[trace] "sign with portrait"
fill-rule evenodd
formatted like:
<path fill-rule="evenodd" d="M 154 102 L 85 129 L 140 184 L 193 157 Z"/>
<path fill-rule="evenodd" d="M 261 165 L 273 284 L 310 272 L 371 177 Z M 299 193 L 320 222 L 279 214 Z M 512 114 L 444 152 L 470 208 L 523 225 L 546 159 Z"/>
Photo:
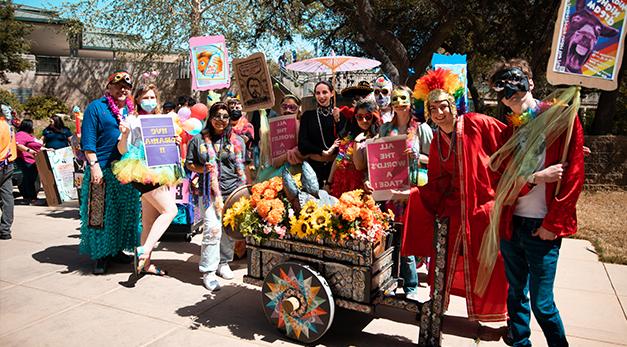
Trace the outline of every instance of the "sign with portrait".
<path fill-rule="evenodd" d="M 547 69 L 547 78 L 550 83 L 555 85 L 562 84 L 575 85 L 606 90 L 615 90 L 617 86 L 617 79 L 624 51 L 625 31 L 625 16 L 627 9 L 627 0 L 562 0 L 554 31 L 551 55 Z"/>
<path fill-rule="evenodd" d="M 295 115 L 290 115 L 288 116 L 276 117 L 269 119 L 270 134 L 271 152 L 272 159 L 286 153 L 289 150 L 297 146 L 297 121 Z"/>
<path fill-rule="evenodd" d="M 240 91 L 240 95 L 244 111 L 252 111 L 274 107 L 275 100 L 272 82 L 264 54 L 259 52 L 243 59 L 235 59 L 233 62 L 233 69 Z"/>
<path fill-rule="evenodd" d="M 465 110 L 467 110 L 468 104 L 468 88 L 467 90 L 468 82 L 467 60 L 467 56 L 458 54 L 446 55 L 434 53 L 432 57 L 431 65 L 434 69 L 441 68 L 450 70 L 454 73 L 458 75 L 462 83 L 464 89 L 463 106 Z M 459 107 L 463 105 L 458 105 Z"/>
<path fill-rule="evenodd" d="M 140 116 L 139 119 L 141 127 L 141 135 L 142 141 L 145 151 L 146 162 L 148 167 L 152 167 L 164 165 L 179 164 L 180 162 L 179 150 L 176 141 L 176 134 L 172 117 L 168 115 L 152 115 L 148 116 Z"/>
<path fill-rule="evenodd" d="M 389 200 L 392 196 L 392 190 L 403 190 L 409 188 L 409 169 L 408 156 L 405 152 L 407 147 L 406 142 L 406 135 L 401 136 L 391 136 L 367 142 L 366 146 L 369 179 L 373 189 L 373 198 L 378 201 L 385 200 Z"/>
<path fill-rule="evenodd" d="M 190 51 L 190 62 L 192 81 L 192 90 L 211 90 L 215 89 L 228 88 L 230 84 L 230 71 L 228 59 L 228 53 L 224 36 L 220 35 L 216 36 L 194 37 L 189 39 Z"/>

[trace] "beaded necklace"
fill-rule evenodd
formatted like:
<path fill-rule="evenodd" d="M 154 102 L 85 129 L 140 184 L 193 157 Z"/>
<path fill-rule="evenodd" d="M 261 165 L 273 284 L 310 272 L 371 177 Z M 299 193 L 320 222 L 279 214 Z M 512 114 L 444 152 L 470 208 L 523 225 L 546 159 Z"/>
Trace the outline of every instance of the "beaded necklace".
<path fill-rule="evenodd" d="M 456 142 L 456 137 L 455 126 L 454 129 L 451 135 L 451 140 L 449 145 L 449 149 L 446 157 L 443 156 L 441 148 L 441 144 L 442 130 L 439 130 L 438 133 L 437 146 L 440 162 L 444 162 L 448 161 L 452 154 L 453 153 Z"/>
<path fill-rule="evenodd" d="M 338 154 L 336 158 L 336 165 L 340 168 L 346 169 L 352 162 L 352 158 L 354 147 L 353 149 L 354 137 L 351 135 L 349 135 L 340 140 L 339 150 Z"/>
<path fill-rule="evenodd" d="M 324 147 L 325 150 L 329 149 L 330 146 L 327 145 L 324 136 L 321 123 L 320 116 L 321 115 L 325 117 L 328 117 L 332 112 L 333 111 L 329 108 L 325 108 L 321 111 L 322 110 L 319 106 L 316 110 L 316 114 L 320 133 Z"/>

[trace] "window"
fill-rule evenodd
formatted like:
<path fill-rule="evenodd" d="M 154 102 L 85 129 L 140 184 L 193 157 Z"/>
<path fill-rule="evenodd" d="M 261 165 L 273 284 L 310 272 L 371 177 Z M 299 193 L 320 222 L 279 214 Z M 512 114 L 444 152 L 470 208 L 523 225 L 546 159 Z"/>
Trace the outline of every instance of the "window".
<path fill-rule="evenodd" d="M 36 56 L 36 74 L 60 74 L 60 57 Z"/>

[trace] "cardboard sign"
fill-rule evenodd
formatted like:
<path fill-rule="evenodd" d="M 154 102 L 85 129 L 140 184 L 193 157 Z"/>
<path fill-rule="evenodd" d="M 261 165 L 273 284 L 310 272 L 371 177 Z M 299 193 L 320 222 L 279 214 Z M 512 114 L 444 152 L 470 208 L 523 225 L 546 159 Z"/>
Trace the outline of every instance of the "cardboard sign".
<path fill-rule="evenodd" d="M 432 57 L 431 65 L 434 69 L 441 68 L 450 70 L 459 76 L 461 81 L 464 88 L 463 100 L 463 104 L 464 110 L 467 110 L 468 102 L 468 91 L 467 87 L 468 83 L 467 72 L 467 59 L 466 55 L 455 54 L 451 55 L 445 55 L 434 53 Z M 458 109 L 461 105 L 458 105 Z"/>
<path fill-rule="evenodd" d="M 45 192 L 47 204 L 50 206 L 55 206 L 67 201 L 73 200 L 78 198 L 77 191 L 74 185 L 74 156 L 71 146 L 51 151 L 41 151 L 36 156 L 36 163 L 39 176 Z"/>
<path fill-rule="evenodd" d="M 242 105 L 244 111 L 251 111 L 269 108 L 273 107 L 275 102 L 274 93 L 271 79 L 265 57 L 263 53 L 258 52 L 244 59 L 235 59 L 233 62 L 233 68 L 236 80 L 239 86 Z"/>
<path fill-rule="evenodd" d="M 180 157 L 178 147 L 176 143 L 176 134 L 172 117 L 168 115 L 152 115 L 148 116 L 140 116 L 139 119 L 141 126 L 142 141 L 145 151 L 146 162 L 148 167 L 175 164 L 180 163 Z"/>
<path fill-rule="evenodd" d="M 230 84 L 230 69 L 228 59 L 228 53 L 224 36 L 220 35 L 216 36 L 193 37 L 189 39 L 190 51 L 190 64 L 192 79 L 192 90 L 208 90 L 213 89 L 228 88 Z"/>
<path fill-rule="evenodd" d="M 386 137 L 376 140 L 367 142 L 366 146 L 368 167 L 368 172 L 371 184 L 374 190 L 373 194 L 373 198 L 378 201 L 391 199 L 392 194 L 392 190 L 403 190 L 409 188 L 409 168 L 408 157 L 405 151 L 407 147 L 406 142 L 406 135 L 401 136 L 396 136 Z"/>
<path fill-rule="evenodd" d="M 270 134 L 271 152 L 272 159 L 286 153 L 289 150 L 297 146 L 297 120 L 295 115 L 278 117 L 269 119 Z"/>
<path fill-rule="evenodd" d="M 567 84 L 614 91 L 617 87 L 617 79 L 624 51 L 625 29 L 625 17 L 627 9 L 627 0 L 562 0 L 554 31 L 552 48 L 547 70 L 547 79 L 552 85 Z"/>

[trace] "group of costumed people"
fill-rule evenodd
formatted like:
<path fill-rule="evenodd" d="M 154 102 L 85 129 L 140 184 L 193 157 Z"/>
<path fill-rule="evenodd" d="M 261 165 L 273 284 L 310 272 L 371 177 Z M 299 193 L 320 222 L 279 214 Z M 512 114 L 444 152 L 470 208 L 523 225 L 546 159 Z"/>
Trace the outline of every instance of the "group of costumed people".
<path fill-rule="evenodd" d="M 140 86 L 131 99 L 132 77 L 125 71 L 117 71 L 108 78 L 105 96 L 92 102 L 85 111 L 81 139 L 89 167 L 83 183 L 81 213 L 81 251 L 95 259 L 94 273 L 104 273 L 108 261 L 129 261 L 122 250 L 134 250 L 134 272 L 162 275 L 166 272 L 150 262 L 152 250 L 178 212 L 171 188 L 192 171 L 198 178 L 195 198 L 205 217 L 199 265 L 205 287 L 213 291 L 221 287 L 216 277 L 233 278 L 228 264 L 233 258 L 233 240 L 222 233 L 222 217 L 225 198 L 240 186 L 280 175 L 287 168 L 293 170 L 306 161 L 312 168 L 320 185 L 334 197 L 356 189 L 372 192 L 367 172 L 366 140 L 397 135 L 406 135 L 410 190 L 394 192 L 393 200 L 379 202 L 383 208 L 393 210 L 396 220 L 405 224 L 400 268 L 406 298 L 417 301 L 417 265 L 433 256 L 434 219 L 449 222 L 445 292 L 445 307 L 451 294 L 465 296 L 469 319 L 480 321 L 508 321 L 510 336 L 517 347 L 529 345 L 531 309 L 551 346 L 567 346 L 563 325 L 553 299 L 553 286 L 561 238 L 576 232 L 575 205 L 583 184 L 583 131 L 576 116 L 578 91 L 572 88 L 549 96 L 546 102 L 533 99 L 533 76 L 526 61 L 514 60 L 496 65 L 490 81 L 500 101 L 512 110 L 506 125 L 489 116 L 466 112 L 459 76 L 446 69 L 434 69 L 418 80 L 413 91 L 405 86 L 394 86 L 385 76 L 342 90 L 343 97 L 353 100 L 351 106 L 335 107 L 334 86 L 324 80 L 314 85 L 315 108 L 301 113 L 301 99 L 289 94 L 280 101 L 280 115 L 297 118 L 297 145 L 278 157 L 272 157 L 269 139 L 269 120 L 279 115 L 268 109 L 245 114 L 237 98 L 211 104 L 202 131 L 187 140 L 183 163 L 151 168 L 146 166 L 138 118 L 160 113 L 158 92 L 155 85 Z M 104 187 L 101 201 L 90 199 L 95 184 Z M 102 208 L 102 221 L 93 221 L 90 211 Z M 427 262 L 432 275 L 435 262 Z"/>

